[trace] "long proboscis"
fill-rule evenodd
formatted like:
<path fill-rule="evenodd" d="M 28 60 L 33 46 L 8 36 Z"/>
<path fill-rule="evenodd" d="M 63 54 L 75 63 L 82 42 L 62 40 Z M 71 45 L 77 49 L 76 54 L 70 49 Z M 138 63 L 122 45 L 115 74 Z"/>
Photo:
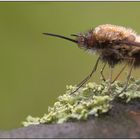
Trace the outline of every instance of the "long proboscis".
<path fill-rule="evenodd" d="M 42 33 L 45 35 L 52 36 L 60 38 L 71 41 L 71 42 L 78 43 L 78 41 L 64 36 L 56 34 L 48 33 Z"/>
<path fill-rule="evenodd" d="M 42 33 L 45 35 L 52 36 L 60 38 L 71 41 L 71 42 L 78 43 L 78 41 L 64 36 L 56 34 L 48 33 Z M 117 44 L 123 44 L 131 46 L 135 46 L 140 47 L 140 42 L 126 41 L 116 41 Z M 79 35 L 73 34 L 70 35 L 72 36 L 76 36 L 76 37 Z"/>

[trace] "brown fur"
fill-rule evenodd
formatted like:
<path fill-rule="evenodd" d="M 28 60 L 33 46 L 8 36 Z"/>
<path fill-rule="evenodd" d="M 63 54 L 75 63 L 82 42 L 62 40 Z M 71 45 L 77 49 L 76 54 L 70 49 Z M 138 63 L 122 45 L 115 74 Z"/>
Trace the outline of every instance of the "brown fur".
<path fill-rule="evenodd" d="M 80 48 L 83 48 L 89 50 L 95 51 L 101 56 L 102 60 L 112 66 L 116 65 L 116 64 L 124 62 L 129 64 L 133 58 L 134 60 L 135 58 L 134 67 L 139 67 L 140 65 L 140 47 L 138 43 L 136 42 L 139 38 L 139 37 L 132 29 L 128 29 L 121 26 L 107 24 L 105 25 L 101 25 L 97 27 L 93 30 L 93 29 L 84 35 L 80 34 L 77 38 L 78 44 Z"/>

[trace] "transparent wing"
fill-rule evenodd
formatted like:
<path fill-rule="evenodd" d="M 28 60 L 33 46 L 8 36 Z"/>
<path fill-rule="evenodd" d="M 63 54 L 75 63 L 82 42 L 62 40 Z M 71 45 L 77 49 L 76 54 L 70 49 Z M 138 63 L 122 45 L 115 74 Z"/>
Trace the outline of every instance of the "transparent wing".
<path fill-rule="evenodd" d="M 115 43 L 120 44 L 125 44 L 129 46 L 135 46 L 140 47 L 140 42 L 136 42 L 128 41 L 118 41 Z"/>

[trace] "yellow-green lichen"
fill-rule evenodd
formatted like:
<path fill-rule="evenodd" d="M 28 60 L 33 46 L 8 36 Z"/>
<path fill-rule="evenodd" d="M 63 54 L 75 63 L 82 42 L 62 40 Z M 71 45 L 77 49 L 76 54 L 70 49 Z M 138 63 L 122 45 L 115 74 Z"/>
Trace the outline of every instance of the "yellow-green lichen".
<path fill-rule="evenodd" d="M 94 116 L 96 117 L 100 115 L 109 111 L 112 107 L 111 101 L 112 101 L 117 97 L 118 97 L 128 102 L 136 98 L 140 98 L 140 80 L 136 80 L 133 78 L 131 78 L 128 87 L 126 91 L 120 94 L 119 95 L 120 91 L 124 88 L 124 83 L 117 81 L 111 85 L 111 90 L 110 88 L 111 93 L 108 92 L 108 81 L 104 82 L 104 80 L 101 84 L 91 83 L 91 82 L 87 84 L 81 88 L 76 92 L 73 94 L 69 94 L 77 88 L 74 86 L 66 86 L 66 93 L 63 95 L 58 97 L 58 101 L 54 103 L 53 107 L 49 107 L 48 109 L 48 113 L 39 118 L 39 117 L 33 118 L 35 117 L 28 116 L 26 120 L 23 123 L 24 126 L 33 125 L 44 123 L 46 124 L 55 123 L 61 123 L 74 120 L 85 120 L 90 116 Z"/>

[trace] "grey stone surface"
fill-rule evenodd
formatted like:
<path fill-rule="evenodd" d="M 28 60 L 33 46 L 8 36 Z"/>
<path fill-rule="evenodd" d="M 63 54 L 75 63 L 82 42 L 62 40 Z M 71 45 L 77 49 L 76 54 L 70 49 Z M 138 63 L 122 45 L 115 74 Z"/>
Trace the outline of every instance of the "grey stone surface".
<path fill-rule="evenodd" d="M 135 101 L 131 102 L 128 104 L 126 104 L 118 101 L 113 103 L 114 106 L 111 111 L 106 114 L 104 114 L 97 118 L 93 117 L 91 117 L 86 121 L 73 122 L 69 122 L 62 124 L 44 125 L 46 124 L 25 127 L 5 132 L 0 132 L 0 138 L 140 138 L 140 101 Z"/>

